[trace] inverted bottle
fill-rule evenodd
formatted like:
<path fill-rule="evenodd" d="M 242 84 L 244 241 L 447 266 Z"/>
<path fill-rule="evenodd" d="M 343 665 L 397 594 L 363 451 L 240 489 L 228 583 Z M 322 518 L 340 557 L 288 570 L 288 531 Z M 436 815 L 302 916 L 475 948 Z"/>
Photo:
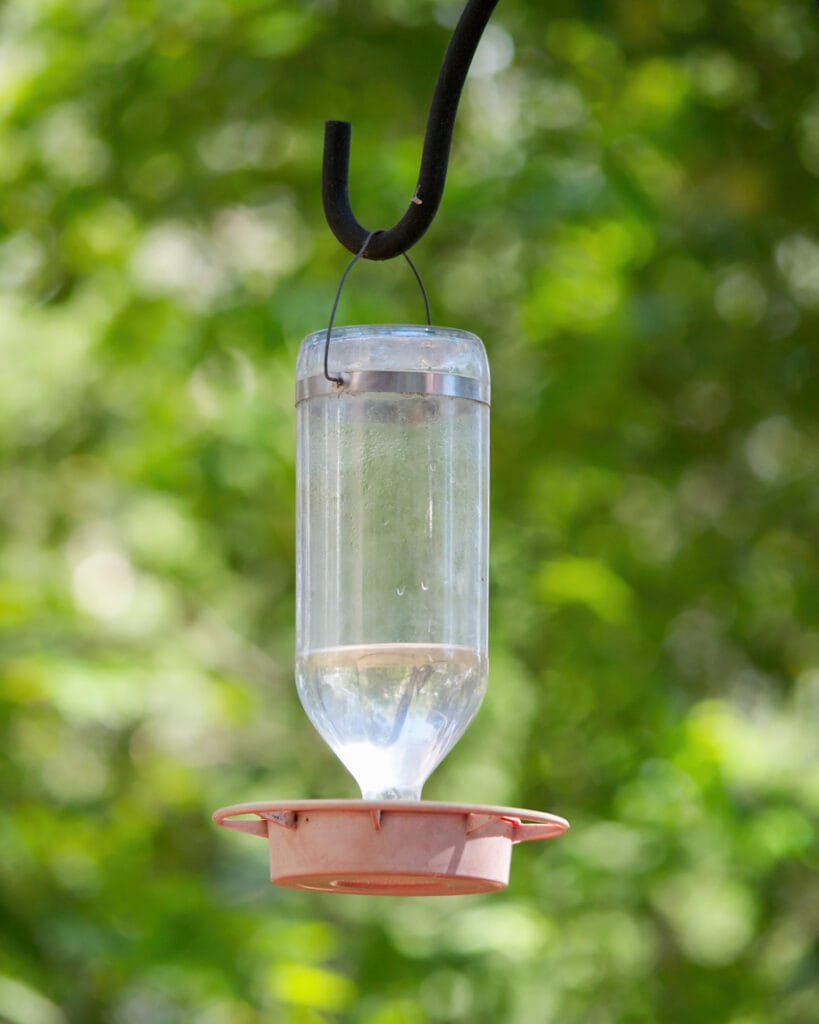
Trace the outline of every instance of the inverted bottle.
<path fill-rule="evenodd" d="M 341 376 L 341 385 L 327 380 L 323 371 L 326 331 L 307 336 L 301 347 L 297 369 L 297 585 L 296 678 L 302 705 L 316 728 L 357 781 L 365 798 L 419 800 L 424 782 L 462 734 L 479 707 L 487 682 L 488 462 L 489 371 L 482 343 L 472 334 L 451 329 L 392 325 L 335 329 L 328 354 L 332 376 Z"/>

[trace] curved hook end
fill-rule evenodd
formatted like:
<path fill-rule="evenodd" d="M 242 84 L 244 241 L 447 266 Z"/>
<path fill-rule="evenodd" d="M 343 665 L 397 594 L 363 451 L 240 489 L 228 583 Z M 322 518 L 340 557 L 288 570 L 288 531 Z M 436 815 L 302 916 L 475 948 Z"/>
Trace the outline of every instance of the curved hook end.
<path fill-rule="evenodd" d="M 351 207 L 349 192 L 349 172 L 352 126 L 347 121 L 327 120 L 325 126 L 322 183 L 323 208 L 328 225 L 339 242 L 352 253 L 369 260 L 388 260 L 404 254 L 425 232 L 437 210 L 438 202 L 424 204 L 416 197 L 412 197 L 404 217 L 390 230 L 369 231 L 356 219 Z"/>
<path fill-rule="evenodd" d="M 351 252 L 358 253 L 368 234 L 352 213 L 349 195 L 349 169 L 352 126 L 348 121 L 328 120 L 325 125 L 322 183 L 322 192 L 324 212 L 328 224 L 336 238 Z"/>

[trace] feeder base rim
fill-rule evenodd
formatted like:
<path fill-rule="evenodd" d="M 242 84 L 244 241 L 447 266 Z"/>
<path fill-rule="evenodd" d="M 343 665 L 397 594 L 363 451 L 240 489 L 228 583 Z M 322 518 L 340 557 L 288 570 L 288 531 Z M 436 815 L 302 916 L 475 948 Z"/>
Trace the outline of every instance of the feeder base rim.
<path fill-rule="evenodd" d="M 316 814 L 341 812 L 369 814 L 377 831 L 381 814 L 396 813 L 418 815 L 453 815 L 474 816 L 475 829 L 496 821 L 507 821 L 517 826 L 514 842 L 558 836 L 566 832 L 570 826 L 566 819 L 550 813 L 514 807 L 429 801 L 371 800 L 347 799 L 306 799 L 275 801 L 249 802 L 221 808 L 214 812 L 212 818 L 215 823 L 223 827 L 264 837 L 268 837 L 268 822 L 287 828 L 296 828 L 299 816 L 308 813 Z M 467 822 L 467 832 L 474 831 Z M 252 814 L 257 820 L 248 819 Z"/>

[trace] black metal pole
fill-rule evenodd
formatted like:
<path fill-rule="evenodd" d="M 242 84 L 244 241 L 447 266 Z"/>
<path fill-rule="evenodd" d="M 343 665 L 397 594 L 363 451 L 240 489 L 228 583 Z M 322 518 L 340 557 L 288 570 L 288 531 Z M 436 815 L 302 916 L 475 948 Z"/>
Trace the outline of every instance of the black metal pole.
<path fill-rule="evenodd" d="M 457 108 L 465 79 L 479 41 L 498 0 L 468 0 L 448 47 L 438 78 L 429 113 L 417 188 L 403 217 L 391 228 L 373 234 L 362 256 L 367 259 L 386 260 L 403 254 L 420 239 L 433 221 L 442 199 Z M 334 236 L 350 251 L 358 254 L 371 232 L 361 225 L 352 211 L 349 195 L 349 167 L 351 124 L 343 121 L 327 121 L 325 127 L 322 189 L 325 216 Z"/>

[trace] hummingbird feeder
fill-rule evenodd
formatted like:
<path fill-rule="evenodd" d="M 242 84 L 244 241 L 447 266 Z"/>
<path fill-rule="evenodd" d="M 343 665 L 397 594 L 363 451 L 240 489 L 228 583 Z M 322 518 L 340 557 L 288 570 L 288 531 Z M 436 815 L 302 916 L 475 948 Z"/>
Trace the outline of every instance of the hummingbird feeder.
<path fill-rule="evenodd" d="M 431 326 L 427 301 L 427 325 L 332 326 L 342 286 L 357 258 L 386 260 L 402 254 L 421 283 L 407 252 L 429 226 L 441 201 L 457 104 L 471 59 L 497 0 L 469 0 L 454 34 L 438 79 L 427 128 L 418 187 L 403 218 L 390 230 L 367 232 L 351 212 L 348 191 L 350 124 L 332 121 L 326 124 L 323 187 L 325 214 L 335 236 L 355 255 L 343 275 L 328 328 L 309 335 L 302 343 L 296 367 L 297 462 L 296 681 L 301 702 L 313 725 L 359 784 L 362 800 L 295 800 L 235 805 L 213 814 L 218 824 L 268 839 L 272 882 L 311 891 L 391 895 L 467 894 L 503 889 L 508 882 L 513 844 L 560 835 L 568 828 L 566 820 L 543 812 L 503 807 L 422 801 L 424 781 L 463 734 L 481 704 L 487 684 L 489 433 L 490 372 L 481 339 L 466 331 Z"/>

